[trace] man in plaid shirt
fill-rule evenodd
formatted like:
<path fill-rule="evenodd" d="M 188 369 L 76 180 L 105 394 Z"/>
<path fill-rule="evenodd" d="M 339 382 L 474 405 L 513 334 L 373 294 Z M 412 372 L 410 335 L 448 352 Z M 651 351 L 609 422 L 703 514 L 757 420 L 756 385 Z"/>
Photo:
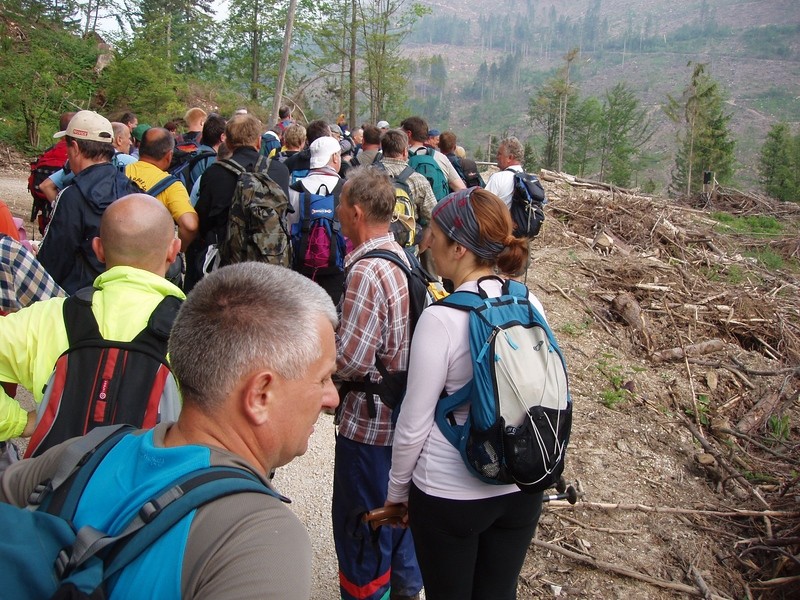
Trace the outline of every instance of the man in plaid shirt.
<path fill-rule="evenodd" d="M 388 590 L 392 599 L 415 598 L 423 586 L 414 551 L 410 530 L 386 527 L 374 532 L 359 519 L 363 511 L 383 506 L 386 498 L 394 427 L 392 411 L 380 398 L 382 378 L 375 364 L 378 360 L 389 374 L 407 370 L 410 340 L 408 319 L 410 306 L 407 278 L 400 268 L 384 258 L 372 257 L 361 258 L 369 251 L 377 249 L 390 251 L 405 259 L 404 252 L 389 232 L 395 201 L 394 188 L 387 174 L 377 169 L 360 167 L 351 172 L 340 197 L 338 215 L 343 234 L 351 239 L 355 248 L 345 259 L 345 290 L 340 304 L 341 316 L 337 336 L 337 375 L 342 381 L 336 440 L 332 513 L 334 537 L 338 559 L 341 597 L 346 600 L 375 600 L 387 597 Z M 355 390 L 367 386 L 373 394 Z"/>
<path fill-rule="evenodd" d="M 25 307 L 37 301 L 55 297 L 62 297 L 66 294 L 54 281 L 31 252 L 19 242 L 7 235 L 2 234 L 0 238 L 0 313 L 15 311 Z"/>

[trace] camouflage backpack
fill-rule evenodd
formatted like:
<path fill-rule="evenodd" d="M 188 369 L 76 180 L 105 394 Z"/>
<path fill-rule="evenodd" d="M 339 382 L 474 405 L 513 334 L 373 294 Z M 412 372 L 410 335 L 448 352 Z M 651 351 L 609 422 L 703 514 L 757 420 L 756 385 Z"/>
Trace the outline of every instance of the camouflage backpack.
<path fill-rule="evenodd" d="M 238 178 L 230 209 L 227 236 L 220 248 L 221 265 L 225 265 L 247 261 L 257 261 L 289 267 L 291 263 L 291 248 L 285 217 L 289 204 L 288 199 L 282 188 L 267 175 L 270 162 L 269 158 L 261 156 L 256 163 L 253 172 L 248 172 L 240 164 L 230 159 L 218 161 L 221 166 L 236 174 Z"/>

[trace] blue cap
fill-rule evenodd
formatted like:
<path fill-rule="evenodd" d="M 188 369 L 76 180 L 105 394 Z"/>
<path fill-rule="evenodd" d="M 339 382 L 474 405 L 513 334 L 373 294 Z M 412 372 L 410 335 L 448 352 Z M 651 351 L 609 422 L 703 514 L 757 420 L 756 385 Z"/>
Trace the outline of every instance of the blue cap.
<path fill-rule="evenodd" d="M 437 129 L 430 129 L 428 132 L 428 137 L 433 137 L 441 134 L 441 132 Z"/>

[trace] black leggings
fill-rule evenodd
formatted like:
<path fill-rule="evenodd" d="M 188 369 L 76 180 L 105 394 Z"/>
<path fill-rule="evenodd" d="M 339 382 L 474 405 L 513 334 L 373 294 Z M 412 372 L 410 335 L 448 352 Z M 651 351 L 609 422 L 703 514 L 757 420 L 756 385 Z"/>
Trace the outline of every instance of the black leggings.
<path fill-rule="evenodd" d="M 531 495 L 520 492 L 479 500 L 454 500 L 427 495 L 412 484 L 409 497 L 409 520 L 418 561 L 422 574 L 426 598 L 430 600 L 513 600 L 516 596 L 517 580 L 525 558 L 527 549 L 534 534 L 542 508 L 542 494 Z"/>

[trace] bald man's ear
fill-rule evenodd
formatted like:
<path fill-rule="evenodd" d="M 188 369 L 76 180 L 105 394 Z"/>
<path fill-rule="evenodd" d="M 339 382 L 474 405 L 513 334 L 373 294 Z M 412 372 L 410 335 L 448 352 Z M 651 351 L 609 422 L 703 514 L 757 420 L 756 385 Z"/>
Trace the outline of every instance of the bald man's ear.
<path fill-rule="evenodd" d="M 105 264 L 106 261 L 105 258 L 104 248 L 100 237 L 93 237 L 91 244 L 92 248 L 97 258 L 101 263 Z"/>
<path fill-rule="evenodd" d="M 176 259 L 181 247 L 181 240 L 178 238 L 174 238 L 171 242 L 169 247 L 167 256 L 168 266 L 175 262 Z M 94 239 L 99 240 L 99 237 Z"/>

